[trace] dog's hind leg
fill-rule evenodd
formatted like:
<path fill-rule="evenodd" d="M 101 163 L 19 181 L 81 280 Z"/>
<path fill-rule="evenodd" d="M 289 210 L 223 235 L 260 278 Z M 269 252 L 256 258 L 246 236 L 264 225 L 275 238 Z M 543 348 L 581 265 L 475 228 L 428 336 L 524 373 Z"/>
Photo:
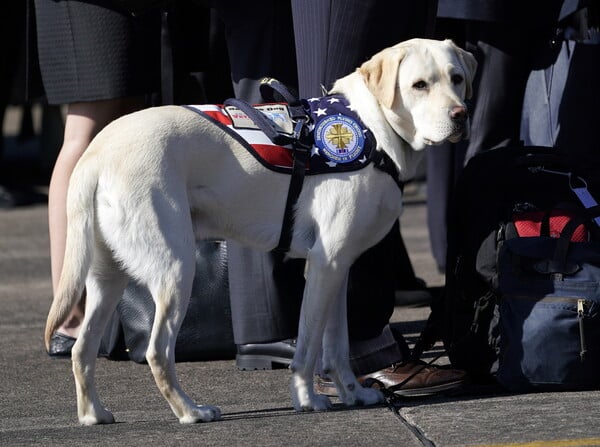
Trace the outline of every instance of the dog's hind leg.
<path fill-rule="evenodd" d="M 86 282 L 86 297 L 85 316 L 81 327 L 85 329 L 81 331 L 72 350 L 72 363 L 77 395 L 78 413 L 79 422 L 84 425 L 102 424 L 115 422 L 112 413 L 103 407 L 97 395 L 94 377 L 96 361 L 100 343 L 107 324 L 114 312 L 117 304 L 124 291 L 128 278 L 118 267 L 105 247 L 97 247 L 101 243 L 97 243 L 94 261 L 88 274 Z"/>
<path fill-rule="evenodd" d="M 181 254 L 178 260 L 174 257 L 169 261 L 167 271 L 161 273 L 161 278 L 157 277 L 154 285 L 150 287 L 156 306 L 155 316 L 148 348 L 146 354 L 146 358 L 151 368 L 156 384 L 181 423 L 209 422 L 220 418 L 220 411 L 217 407 L 196 405 L 192 399 L 182 390 L 177 379 L 175 369 L 175 346 L 177 335 L 187 310 L 192 288 L 195 266 L 194 248 Z M 168 253 L 165 259 L 169 259 Z"/>
<path fill-rule="evenodd" d="M 372 405 L 383 401 L 383 395 L 380 391 L 370 388 L 365 388 L 361 386 L 351 368 L 349 360 L 350 356 L 347 316 L 347 280 L 346 285 L 342 288 L 330 313 L 327 321 L 323 341 L 323 353 L 322 357 L 323 373 L 331 378 L 335 383 L 340 399 L 347 405 Z"/>

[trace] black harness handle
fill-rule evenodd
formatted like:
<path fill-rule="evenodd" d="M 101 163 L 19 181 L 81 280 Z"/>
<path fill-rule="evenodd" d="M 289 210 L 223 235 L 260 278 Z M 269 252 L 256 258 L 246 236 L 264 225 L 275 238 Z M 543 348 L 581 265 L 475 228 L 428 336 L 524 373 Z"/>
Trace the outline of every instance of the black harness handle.
<path fill-rule="evenodd" d="M 263 113 L 255 109 L 248 103 L 242 100 L 233 98 L 225 101 L 223 105 L 236 107 L 244 112 L 267 136 L 273 143 L 281 146 L 292 145 L 293 161 L 291 177 L 286 202 L 279 242 L 274 251 L 280 255 L 285 255 L 290 249 L 293 233 L 295 206 L 302 190 L 311 143 L 307 140 L 308 130 L 306 125 L 309 119 L 302 108 L 302 116 L 296 116 L 294 133 L 291 137 L 278 133 L 273 124 Z"/>
<path fill-rule="evenodd" d="M 229 98 L 224 103 L 225 106 L 233 106 L 243 111 L 267 136 L 274 144 L 283 146 L 295 143 L 294 139 L 285 135 L 278 133 L 272 122 L 261 112 L 252 107 L 250 104 L 242 100 L 234 98 Z"/>

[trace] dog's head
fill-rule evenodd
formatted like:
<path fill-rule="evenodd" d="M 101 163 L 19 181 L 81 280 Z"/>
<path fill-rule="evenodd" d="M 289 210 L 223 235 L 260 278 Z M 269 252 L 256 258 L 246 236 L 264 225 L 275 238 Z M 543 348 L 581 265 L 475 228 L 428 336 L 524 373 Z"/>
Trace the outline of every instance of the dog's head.
<path fill-rule="evenodd" d="M 416 150 L 422 149 L 427 145 L 436 145 L 447 141 L 456 142 L 469 136 L 469 123 L 468 112 L 464 100 L 472 96 L 472 83 L 477 65 L 474 57 L 448 40 L 441 41 L 424 39 L 412 39 L 386 49 L 376 54 L 359 68 L 359 72 L 363 77 L 369 90 L 378 101 L 386 119 L 393 129 Z"/>

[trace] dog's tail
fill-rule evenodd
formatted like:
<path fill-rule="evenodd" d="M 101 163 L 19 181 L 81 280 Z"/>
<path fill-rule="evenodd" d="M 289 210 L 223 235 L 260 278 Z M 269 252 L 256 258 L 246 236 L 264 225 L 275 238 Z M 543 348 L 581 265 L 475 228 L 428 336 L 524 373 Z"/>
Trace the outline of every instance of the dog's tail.
<path fill-rule="evenodd" d="M 45 331 L 45 341 L 46 349 L 49 350 L 50 339 L 54 333 L 63 323 L 81 298 L 85 285 L 86 277 L 91 263 L 94 239 L 95 215 L 95 196 L 98 180 L 98 169 L 93 162 L 83 165 L 79 163 L 76 167 L 71 177 L 70 185 L 77 184 L 77 188 L 69 188 L 67 200 L 67 217 L 68 221 L 64 261 L 58 286 L 48 314 Z"/>

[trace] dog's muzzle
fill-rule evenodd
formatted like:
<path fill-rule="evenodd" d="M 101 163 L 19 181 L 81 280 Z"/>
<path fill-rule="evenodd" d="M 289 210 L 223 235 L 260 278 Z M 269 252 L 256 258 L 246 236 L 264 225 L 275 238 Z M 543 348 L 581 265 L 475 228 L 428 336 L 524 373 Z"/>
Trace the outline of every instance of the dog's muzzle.
<path fill-rule="evenodd" d="M 450 112 L 450 117 L 452 121 L 453 126 L 457 130 L 447 139 L 454 144 L 462 139 L 468 139 L 470 135 L 470 121 L 467 107 L 461 105 L 461 106 L 454 106 Z"/>

